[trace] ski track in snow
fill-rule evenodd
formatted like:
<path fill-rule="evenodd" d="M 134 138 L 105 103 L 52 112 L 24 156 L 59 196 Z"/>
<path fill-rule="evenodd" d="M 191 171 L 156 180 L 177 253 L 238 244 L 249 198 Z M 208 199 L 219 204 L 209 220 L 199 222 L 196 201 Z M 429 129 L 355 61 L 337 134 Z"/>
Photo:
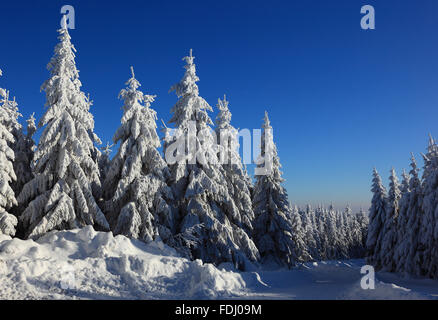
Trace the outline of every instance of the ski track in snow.
<path fill-rule="evenodd" d="M 231 271 L 227 265 L 217 268 L 210 264 L 202 264 L 201 260 L 192 261 L 179 257 L 174 250 L 159 242 L 147 244 L 121 236 L 114 237 L 110 232 L 95 232 L 90 226 L 82 229 L 49 233 L 36 241 L 18 239 L 0 235 L 0 299 L 219 299 L 417 299 L 438 299 L 438 281 L 427 279 L 413 279 L 387 273 L 378 273 L 375 290 L 363 290 L 360 286 L 360 267 L 364 264 L 364 260 L 333 261 L 313 263 L 307 263 L 291 270 L 258 270 L 239 273 Z"/>

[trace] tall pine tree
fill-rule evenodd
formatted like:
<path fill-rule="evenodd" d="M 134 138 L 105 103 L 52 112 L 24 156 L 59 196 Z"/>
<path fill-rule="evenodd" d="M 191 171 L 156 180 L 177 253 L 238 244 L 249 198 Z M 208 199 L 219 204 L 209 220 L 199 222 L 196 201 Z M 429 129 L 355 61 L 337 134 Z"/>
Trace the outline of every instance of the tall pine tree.
<path fill-rule="evenodd" d="M 254 225 L 254 230 L 253 237 L 264 261 L 272 261 L 285 266 L 292 266 L 299 262 L 301 254 L 299 247 L 293 240 L 293 226 L 289 218 L 291 209 L 289 204 L 287 192 L 281 184 L 285 180 L 280 176 L 282 175 L 280 161 L 278 156 L 276 147 L 273 141 L 272 128 L 266 111 L 265 113 L 261 145 L 261 153 L 258 160 L 257 168 L 266 170 L 262 174 L 256 175 L 256 181 L 253 200 L 254 212 L 256 217 Z"/>
<path fill-rule="evenodd" d="M 402 176 L 402 181 L 400 190 L 401 196 L 399 203 L 399 212 L 397 220 L 396 229 L 396 244 L 394 250 L 394 257 L 395 271 L 400 272 L 404 272 L 405 260 L 409 253 L 409 243 L 405 243 L 407 240 L 407 235 L 409 231 L 407 227 L 409 219 L 409 206 L 410 190 L 409 185 L 410 181 L 410 177 L 407 172 L 403 169 Z"/>
<path fill-rule="evenodd" d="M 11 186 L 16 177 L 13 166 L 14 156 L 14 152 L 11 148 L 10 145 L 14 143 L 14 137 L 7 124 L 12 121 L 9 109 L 10 102 L 8 98 L 9 94 L 5 89 L 0 88 L 0 234 L 5 234 L 11 236 L 15 236 L 16 228 L 18 222 L 17 218 L 8 211 L 18 204 L 17 203 L 14 192 Z M 2 71 L 0 69 L 0 76 L 2 75 Z"/>
<path fill-rule="evenodd" d="M 382 235 L 381 252 L 381 258 L 383 269 L 390 272 L 394 271 L 396 266 L 396 262 L 394 259 L 394 249 L 396 245 L 397 237 L 397 222 L 399 210 L 399 202 L 401 194 L 399 183 L 394 168 L 392 168 L 391 171 L 389 189 L 387 202 L 386 215 L 385 220 L 382 231 L 383 237 Z"/>
<path fill-rule="evenodd" d="M 220 145 L 219 153 L 225 178 L 227 182 L 228 192 L 236 207 L 228 216 L 231 222 L 243 228 L 248 233 L 252 232 L 252 225 L 254 218 L 251 199 L 250 186 L 247 179 L 247 175 L 242 163 L 239 153 L 239 143 L 238 130 L 231 125 L 231 113 L 228 107 L 229 103 L 224 95 L 223 100 L 219 99 L 217 106 L 219 110 L 216 120 L 216 136 Z"/>
<path fill-rule="evenodd" d="M 138 90 L 140 84 L 135 77 L 133 68 L 131 67 L 132 76 L 127 83 L 127 88 L 122 90 L 119 95 L 124 102 L 123 108 L 124 112 L 119 129 L 115 133 L 113 141 L 116 145 L 120 141 L 119 150 L 111 162 L 104 184 L 107 216 L 115 234 L 121 234 L 146 241 L 153 241 L 159 234 L 167 240 L 174 230 L 174 223 L 171 208 L 168 204 L 172 198 L 172 193 L 166 182 L 169 177 L 169 173 L 167 165 L 156 148 L 160 147 L 160 141 L 156 131 L 156 112 L 149 107 L 154 100 L 155 96 L 145 94 Z"/>
<path fill-rule="evenodd" d="M 381 268 L 382 264 L 380 257 L 381 243 L 382 231 L 386 216 L 386 202 L 387 196 L 385 187 L 383 186 L 381 178 L 376 169 L 374 167 L 373 174 L 373 179 L 372 188 L 373 196 L 371 206 L 369 210 L 369 226 L 366 244 L 367 248 L 367 262 L 379 269 Z"/>
<path fill-rule="evenodd" d="M 305 241 L 305 235 L 302 223 L 300 214 L 297 206 L 293 206 L 289 217 L 291 224 L 292 228 L 291 232 L 292 236 L 292 240 L 294 244 L 294 248 L 297 262 L 303 262 L 310 261 L 312 258 L 309 253 Z"/>
<path fill-rule="evenodd" d="M 419 176 L 419 169 L 417 166 L 416 160 L 413 154 L 411 156 L 411 165 L 409 185 L 408 209 L 407 210 L 408 219 L 406 229 L 408 234 L 402 235 L 406 238 L 403 244 L 404 249 L 402 256 L 406 259 L 399 262 L 400 269 L 407 273 L 417 275 L 421 275 L 422 261 L 421 257 L 422 250 L 420 250 L 419 239 L 420 235 L 419 235 L 421 223 L 423 215 L 422 207 L 423 191 L 422 185 Z"/>
<path fill-rule="evenodd" d="M 54 55 L 48 65 L 52 77 L 43 83 L 42 88 L 46 94 L 46 101 L 47 111 L 39 122 L 39 127 L 44 127 L 34 157 L 34 164 L 33 168 L 34 178 L 25 185 L 18 198 L 19 203 L 28 204 L 21 217 L 23 224 L 27 231 L 25 236 L 32 237 L 37 237 L 53 229 L 65 229 L 78 227 L 86 225 L 92 225 L 99 230 L 109 230 L 109 226 L 104 215 L 98 206 L 95 197 L 100 191 L 100 182 L 95 143 L 101 143 L 93 131 L 94 121 L 89 109 L 91 102 L 81 90 L 81 84 L 78 71 L 75 64 L 75 49 L 71 42 L 70 36 L 64 22 L 64 28 L 58 30 L 60 42 L 55 46 Z"/>
<path fill-rule="evenodd" d="M 438 209 L 438 146 L 430 135 L 428 151 L 424 158 L 425 163 L 423 173 L 423 192 L 422 207 L 423 213 L 420 228 L 420 244 L 418 256 L 422 266 L 421 275 L 425 275 L 430 277 L 434 277 L 438 276 Z"/>
<path fill-rule="evenodd" d="M 165 158 L 171 169 L 171 176 L 170 180 L 175 198 L 174 206 L 178 209 L 177 248 L 191 258 L 198 258 L 204 261 L 219 264 L 223 262 L 231 262 L 240 269 L 244 269 L 246 260 L 257 261 L 259 257 L 258 251 L 251 239 L 244 230 L 228 218 L 236 210 L 236 206 L 228 191 L 224 170 L 219 162 L 217 141 L 211 128 L 212 122 L 207 112 L 213 110 L 210 106 L 199 94 L 199 89 L 196 83 L 199 79 L 196 74 L 196 68 L 191 50 L 190 55 L 184 58 L 186 71 L 181 81 L 170 89 L 175 92 L 179 99 L 171 110 L 172 116 L 170 122 L 176 126 L 176 130 L 171 134 L 166 130 L 164 149 Z"/>

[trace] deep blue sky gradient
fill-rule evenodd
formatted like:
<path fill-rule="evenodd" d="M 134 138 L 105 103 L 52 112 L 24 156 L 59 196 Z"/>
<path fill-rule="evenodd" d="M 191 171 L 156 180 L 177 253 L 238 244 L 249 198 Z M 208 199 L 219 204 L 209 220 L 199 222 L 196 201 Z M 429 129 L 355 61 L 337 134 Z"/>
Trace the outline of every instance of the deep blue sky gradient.
<path fill-rule="evenodd" d="M 200 93 L 214 107 L 218 98 L 227 93 L 235 127 L 252 129 L 260 127 L 265 109 L 269 112 L 291 202 L 300 204 L 335 203 L 339 208 L 350 202 L 355 208 L 369 205 L 372 167 L 376 165 L 386 182 L 392 165 L 399 172 L 409 165 L 409 151 L 418 154 L 425 150 L 428 132 L 438 136 L 437 122 L 438 118 L 438 4 L 437 0 L 358 1 L 354 0 L 246 1 L 72 1 L 8 1 L 2 1 L 0 25 L 1 34 L 0 67 L 4 72 L 0 87 L 7 88 L 15 95 L 25 119 L 35 110 L 37 119 L 44 113 L 45 96 L 38 89 L 49 76 L 46 67 L 57 41 L 61 5 L 72 4 L 76 11 L 76 29 L 69 32 L 77 49 L 77 63 L 84 92 L 89 92 L 94 103 L 95 130 L 104 142 L 110 140 L 120 122 L 122 111 L 117 95 L 130 75 L 129 67 L 133 65 L 144 92 L 158 95 L 153 107 L 165 121 L 170 119 L 170 109 L 176 101 L 175 93 L 168 93 L 170 86 L 181 79 L 184 72 L 182 58 L 192 47 L 198 70 Z M 365 31 L 360 28 L 360 7 L 366 4 L 374 5 L 376 12 L 376 30 Z"/>

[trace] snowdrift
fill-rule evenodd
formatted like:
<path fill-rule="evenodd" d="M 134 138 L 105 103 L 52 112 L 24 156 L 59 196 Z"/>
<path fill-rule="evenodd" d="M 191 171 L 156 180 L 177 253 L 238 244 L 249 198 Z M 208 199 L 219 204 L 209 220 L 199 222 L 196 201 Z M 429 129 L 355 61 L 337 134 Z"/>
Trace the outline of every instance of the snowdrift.
<path fill-rule="evenodd" d="M 360 285 L 362 260 L 332 261 L 306 263 L 290 270 L 266 267 L 247 272 L 236 272 L 229 263 L 216 267 L 211 264 L 203 264 L 200 260 L 192 261 L 179 257 L 176 251 L 160 242 L 153 242 L 148 244 L 119 235 L 114 237 L 111 232 L 95 232 L 92 227 L 67 231 L 52 231 L 36 241 L 13 238 L 0 234 L 0 299 L 230 299 L 234 298 L 245 299 L 438 299 L 438 280 L 403 278 L 395 274 L 377 273 L 375 290 L 363 290 Z"/>
<path fill-rule="evenodd" d="M 192 261 L 179 257 L 174 250 L 158 241 L 148 244 L 121 236 L 113 236 L 111 232 L 95 232 L 91 226 L 70 231 L 51 232 L 36 241 L 18 239 L 0 235 L 0 299 L 161 299 L 180 299 L 228 298 L 245 292 L 245 283 L 239 273 L 219 269 L 210 264 L 203 264 L 200 260 Z"/>

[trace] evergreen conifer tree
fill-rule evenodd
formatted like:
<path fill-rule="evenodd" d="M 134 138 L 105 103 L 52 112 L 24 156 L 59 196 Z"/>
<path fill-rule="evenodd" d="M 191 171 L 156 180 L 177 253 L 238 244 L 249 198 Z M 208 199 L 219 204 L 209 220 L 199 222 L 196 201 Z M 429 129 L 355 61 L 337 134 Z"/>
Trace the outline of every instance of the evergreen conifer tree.
<path fill-rule="evenodd" d="M 94 121 L 89 109 L 92 101 L 81 91 L 81 84 L 78 71 L 75 64 L 75 49 L 71 42 L 70 36 L 64 22 L 64 28 L 58 30 L 60 42 L 55 47 L 54 55 L 48 65 L 52 77 L 43 83 L 42 88 L 46 94 L 46 101 L 47 111 L 39 122 L 39 127 L 44 127 L 34 157 L 33 173 L 34 177 L 23 188 L 18 198 L 20 204 L 28 204 L 21 217 L 22 223 L 26 230 L 26 236 L 34 238 L 54 229 L 65 229 L 78 227 L 86 225 L 92 225 L 99 230 L 109 230 L 109 226 L 105 217 L 96 202 L 96 196 L 100 191 L 99 169 L 96 160 L 96 148 L 94 144 L 101 142 L 93 131 Z"/>

